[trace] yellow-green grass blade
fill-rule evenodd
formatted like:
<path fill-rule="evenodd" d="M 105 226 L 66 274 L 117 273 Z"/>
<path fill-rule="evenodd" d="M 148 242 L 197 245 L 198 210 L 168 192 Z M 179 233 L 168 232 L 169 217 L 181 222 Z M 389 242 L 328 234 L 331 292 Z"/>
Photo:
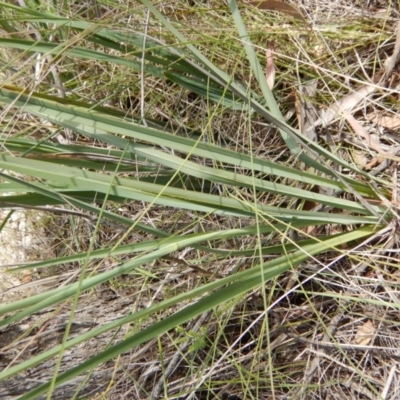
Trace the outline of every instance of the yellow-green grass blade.
<path fill-rule="evenodd" d="M 131 219 L 100 208 L 91 204 L 90 205 L 92 197 L 87 197 L 86 191 L 79 191 L 77 192 L 68 190 L 66 195 L 65 192 L 55 190 L 46 186 L 24 181 L 24 180 L 0 172 L 0 176 L 2 176 L 6 182 L 8 181 L 12 181 L 20 185 L 18 187 L 26 187 L 28 192 L 38 193 L 49 198 L 50 199 L 48 204 L 63 204 L 75 206 L 102 216 L 129 228 L 134 227 L 139 230 L 162 237 L 168 236 L 170 235 L 152 226 L 143 225 Z"/>
<path fill-rule="evenodd" d="M 159 13 L 157 9 L 150 3 L 146 0 L 143 0 L 143 2 L 156 16 L 181 42 L 185 44 L 192 54 L 206 66 L 206 70 L 192 62 L 189 63 L 197 73 L 201 73 L 212 78 L 217 83 L 223 87 L 229 88 L 232 93 L 238 95 L 245 104 L 249 104 L 253 109 L 268 120 L 276 124 L 287 143 L 290 150 L 308 165 L 328 175 L 339 176 L 333 170 L 326 166 L 321 158 L 323 156 L 337 164 L 366 176 L 368 175 L 354 166 L 342 160 L 334 154 L 329 152 L 321 146 L 311 141 L 296 130 L 288 125 L 281 119 L 279 111 L 273 98 L 269 94 L 267 99 L 270 103 L 269 108 L 273 104 L 271 112 L 250 96 L 241 84 L 234 83 L 227 74 L 220 70 L 197 50 L 194 46 L 187 41 L 181 33 L 177 31 L 169 21 Z M 124 58 L 109 55 L 104 53 L 75 48 L 65 48 L 49 43 L 41 43 L 16 39 L 3 39 L 3 45 L 26 50 L 31 50 L 53 54 L 59 54 L 64 51 L 71 55 L 79 57 L 101 60 L 123 65 L 137 70 L 141 70 L 141 62 L 130 62 Z M 231 5 L 236 23 L 239 24 L 239 29 L 247 36 L 244 25 L 242 21 L 235 2 L 231 0 Z M 161 77 L 165 70 L 150 65 L 146 65 L 146 71 Z M 253 64 L 258 65 L 255 56 L 254 50 L 248 50 L 252 47 L 246 44 L 248 52 L 253 54 Z M 204 90 L 206 93 L 209 85 L 207 78 L 204 81 Z M 303 152 L 311 149 L 314 153 L 311 157 Z M 298 145 L 297 140 L 306 144 L 306 147 Z M 259 67 L 255 66 L 255 70 L 259 72 Z M 265 90 L 269 90 L 264 82 Z M 224 97 L 222 90 L 221 99 Z M 208 71 L 212 71 L 211 76 Z M 88 29 L 90 31 L 95 28 Z M 278 110 L 274 113 L 274 109 Z"/>
<path fill-rule="evenodd" d="M 250 92 L 243 88 L 243 85 L 237 83 L 227 74 L 216 66 L 209 60 L 189 41 L 175 27 L 167 18 L 162 15 L 152 3 L 147 0 L 140 0 L 171 33 L 177 38 L 179 42 L 185 45 L 190 52 L 204 67 L 197 65 L 197 68 L 209 76 L 211 80 L 224 87 L 228 88 L 230 92 L 242 99 L 244 103 L 249 104 L 254 111 L 265 118 L 266 120 L 275 124 L 279 129 L 286 143 L 293 154 L 298 157 L 309 166 L 330 176 L 341 177 L 322 159 L 324 157 L 338 165 L 356 172 L 361 175 L 368 177 L 368 174 L 355 166 L 348 163 L 318 144 L 313 142 L 296 129 L 287 124 L 282 118 L 277 106 L 272 107 L 278 111 L 269 110 L 257 100 L 251 97 Z M 230 4 L 235 14 L 236 22 L 241 24 L 240 29 L 245 31 L 235 0 L 230 0 Z M 275 104 L 273 96 L 268 95 L 267 100 Z M 259 62 L 251 59 L 250 62 L 258 63 Z M 196 63 L 191 64 L 196 68 Z"/>
<path fill-rule="evenodd" d="M 271 90 L 268 86 L 267 81 L 257 55 L 251 42 L 246 28 L 241 16 L 235 0 L 229 0 L 228 2 L 236 26 L 239 34 L 239 39 L 242 43 L 245 50 L 253 73 L 263 94 L 265 100 L 269 110 L 276 118 L 285 122 L 283 117 L 273 95 Z M 293 136 L 288 135 L 285 130 L 280 130 L 281 135 L 289 149 L 295 154 L 298 154 L 301 150 L 298 144 L 294 139 Z"/>
<path fill-rule="evenodd" d="M 329 239 L 324 242 L 311 244 L 303 249 L 242 272 L 235 275 L 236 281 L 211 293 L 215 288 L 215 282 L 196 289 L 199 294 L 210 293 L 193 304 L 185 307 L 185 308 L 116 344 L 79 365 L 59 375 L 56 379 L 57 386 L 107 361 L 131 350 L 135 347 L 169 331 L 205 312 L 215 308 L 237 297 L 246 292 L 255 288 L 303 262 L 311 256 L 318 254 L 332 247 L 337 247 L 346 242 L 362 238 L 371 234 L 372 229 L 364 228 Z M 32 399 L 45 392 L 49 387 L 51 383 L 44 383 L 20 398 Z M 4 378 L 4 374 L 0 373 L 0 381 Z M 230 277 L 219 280 L 226 282 Z M 142 312 L 138 312 L 139 317 L 143 318 Z M 14 369 L 13 374 L 19 372 Z M 47 351 L 46 358 L 50 357 Z"/>
<path fill-rule="evenodd" d="M 132 143 L 128 148 L 144 158 L 189 175 L 214 182 L 234 186 L 238 186 L 263 191 L 274 194 L 279 194 L 298 199 L 301 199 L 334 207 L 338 207 L 338 199 L 331 196 L 324 195 L 295 187 L 252 177 L 238 173 L 220 169 L 204 166 L 188 160 L 183 160 L 181 158 L 147 146 L 139 145 Z M 362 206 L 356 202 L 343 199 L 340 199 L 340 208 L 346 210 L 366 214 L 371 213 Z M 377 208 L 378 212 L 384 210 Z"/>
<path fill-rule="evenodd" d="M 52 267 L 68 263 L 90 261 L 107 257 L 113 257 L 118 258 L 119 256 L 150 251 L 165 243 L 166 238 L 143 242 L 100 249 L 89 252 L 84 252 L 68 256 L 56 258 L 30 263 L 9 270 L 14 273 L 19 271 Z M 282 254 L 286 252 L 291 252 L 315 242 L 315 239 L 297 240 L 295 244 L 290 242 L 283 244 L 245 250 L 226 250 L 222 248 L 199 246 L 196 245 L 196 249 L 200 248 L 204 251 L 217 254 L 223 257 L 234 257 L 238 256 L 253 257 Z M 221 231 L 221 236 L 220 241 L 236 238 L 247 235 L 264 235 L 273 232 L 283 232 L 287 229 L 287 225 L 279 224 L 248 227 L 239 231 Z M 304 224 L 298 223 L 294 223 L 289 226 L 293 229 L 300 229 L 304 227 Z M 329 236 L 322 236 L 317 238 L 322 242 L 327 240 Z M 184 236 L 189 239 L 196 234 L 189 234 Z M 331 237 L 338 235 L 332 235 Z"/>
<path fill-rule="evenodd" d="M 122 120 L 102 113 L 91 112 L 84 107 L 69 106 L 55 98 L 51 100 L 22 94 L 16 90 L 7 90 L 3 88 L 0 92 L 0 102 L 11 104 L 22 108 L 26 111 L 60 125 L 91 136 L 101 141 L 105 139 L 121 143 L 121 138 L 108 134 L 108 132 L 129 137 L 138 140 L 172 148 L 176 151 L 207 158 L 220 162 L 230 164 L 260 172 L 267 175 L 274 175 L 293 180 L 297 180 L 302 182 L 346 191 L 347 187 L 341 182 L 321 177 L 317 175 L 304 172 L 276 163 L 242 154 L 208 143 L 204 143 L 187 138 L 171 134 L 167 132 L 149 128 Z M 355 190 L 362 195 L 377 199 L 377 195 L 369 186 L 341 175 L 341 177 Z"/>
<path fill-rule="evenodd" d="M 62 28 L 66 27 L 88 34 L 84 35 L 85 39 L 97 44 L 103 47 L 112 49 L 131 56 L 144 57 L 147 61 L 167 67 L 173 67 L 174 70 L 193 74 L 204 79 L 207 78 L 185 60 L 185 55 L 182 51 L 155 38 L 147 36 L 140 32 L 134 33 L 115 29 L 113 30 L 98 24 L 91 22 L 66 18 L 51 14 L 45 13 L 32 9 L 19 7 L 0 1 L 0 7 L 15 11 L 14 15 L 8 16 L 8 21 L 32 23 L 41 23 L 47 25 L 49 30 L 54 30 L 54 26 Z M 143 48 L 145 49 L 144 55 Z"/>
<path fill-rule="evenodd" d="M 41 161 L 16 157 L 0 153 L 0 168 L 6 169 L 37 178 L 45 179 L 48 183 L 49 187 L 64 190 L 78 190 L 98 192 L 104 194 L 108 193 L 121 199 L 129 199 L 162 205 L 170 207 L 202 212 L 210 212 L 225 215 L 247 216 L 251 217 L 256 213 L 265 217 L 288 222 L 296 220 L 308 221 L 310 225 L 323 224 L 331 222 L 347 224 L 368 223 L 377 223 L 379 218 L 371 216 L 355 216 L 338 213 L 316 212 L 282 208 L 260 204 L 256 206 L 232 197 L 226 197 L 159 185 L 127 178 L 115 177 L 103 174 L 55 164 L 51 164 Z M 382 211 L 378 207 L 376 211 Z"/>
<path fill-rule="evenodd" d="M 218 240 L 240 234 L 243 230 L 235 230 L 211 232 L 184 237 L 170 237 L 165 239 L 147 253 L 139 255 L 111 270 L 84 279 L 80 290 L 84 291 L 115 278 L 131 272 L 136 268 L 140 267 L 180 249 L 202 243 L 207 241 Z M 44 293 L 39 294 L 8 304 L 0 306 L 0 316 L 21 309 L 25 310 L 0 321 L 0 327 L 5 326 L 35 312 L 65 300 L 76 293 L 79 283 L 74 283 L 63 287 L 50 290 Z M 360 235 L 364 236 L 373 232 L 378 227 L 370 226 L 366 226 L 347 233 L 332 237 L 328 237 L 324 242 L 317 239 L 313 240 L 312 244 L 307 244 L 304 248 L 299 250 L 304 255 L 304 249 L 315 245 L 317 249 L 327 249 L 327 243 L 340 241 L 344 234 L 349 239 L 354 233 L 354 241 Z M 234 276 L 230 276 L 214 282 L 217 286 L 222 282 L 226 284 L 238 279 L 243 275 L 234 274 Z M 331 250 L 336 247 L 330 247 Z"/>
<path fill-rule="evenodd" d="M 73 47 L 67 47 L 61 44 L 55 44 L 47 42 L 41 42 L 12 38 L 14 39 L 0 38 L 0 46 L 8 48 L 18 49 L 31 52 L 35 52 L 57 56 L 77 57 L 81 59 L 101 61 L 124 66 L 136 71 L 140 72 L 142 68 L 141 62 L 137 61 L 129 60 L 125 58 L 85 48 Z M 150 73 L 155 76 L 160 78 L 163 77 L 164 69 L 150 65 L 146 65 L 146 73 Z"/>

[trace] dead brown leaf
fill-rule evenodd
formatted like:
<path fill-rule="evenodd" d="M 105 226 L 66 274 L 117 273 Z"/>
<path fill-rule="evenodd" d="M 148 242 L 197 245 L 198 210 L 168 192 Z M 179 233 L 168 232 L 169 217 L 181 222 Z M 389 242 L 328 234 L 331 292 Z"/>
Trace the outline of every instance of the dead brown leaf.
<path fill-rule="evenodd" d="M 378 140 L 375 139 L 376 135 L 370 135 L 366 130 L 351 114 L 346 111 L 342 111 L 342 113 L 352 127 L 354 131 L 357 135 L 365 140 L 368 147 L 373 150 L 380 154 L 378 155 L 391 157 L 393 154 L 387 152 L 382 149 Z M 370 162 L 366 162 L 363 166 L 364 169 L 368 170 L 373 168 L 379 165 L 383 162 L 384 158 L 378 156 L 373 158 Z M 353 157 L 356 163 L 362 159 L 360 158 L 357 159 L 358 156 L 356 152 Z"/>
<path fill-rule="evenodd" d="M 352 111 L 361 101 L 366 99 L 368 95 L 374 92 L 377 88 L 372 85 L 366 85 L 353 92 L 345 96 L 338 101 L 331 105 L 322 115 L 320 119 L 313 125 L 315 126 L 322 125 L 323 128 L 327 127 L 330 123 L 334 121 L 339 114 L 344 111 Z"/>
<path fill-rule="evenodd" d="M 352 152 L 352 156 L 353 160 L 358 167 L 363 168 L 368 164 L 369 160 L 364 151 L 354 150 Z"/>
<path fill-rule="evenodd" d="M 375 150 L 378 154 L 391 156 L 391 154 L 384 151 L 381 147 L 379 142 L 374 139 L 372 135 L 370 135 L 362 125 L 348 112 L 344 110 L 340 110 L 349 123 L 357 135 L 365 140 L 369 148 Z"/>
<path fill-rule="evenodd" d="M 400 118 L 396 116 L 381 115 L 377 113 L 371 113 L 368 117 L 370 121 L 388 129 L 393 130 L 400 128 Z"/>
<path fill-rule="evenodd" d="M 266 80 L 268 85 L 271 91 L 273 89 L 275 81 L 275 67 L 273 55 L 273 44 L 270 44 L 269 47 L 266 52 Z"/>
<path fill-rule="evenodd" d="M 384 161 L 384 158 L 380 157 L 374 157 L 371 161 L 366 164 L 364 168 L 365 170 L 369 170 L 378 166 Z"/>
<path fill-rule="evenodd" d="M 254 1 L 247 3 L 261 10 L 279 11 L 286 14 L 293 18 L 303 20 L 301 21 L 306 21 L 306 20 L 302 13 L 295 7 L 282 1 L 278 0 L 261 0 L 257 1 Z"/>
<path fill-rule="evenodd" d="M 368 345 L 371 341 L 375 333 L 375 329 L 371 321 L 369 319 L 366 323 L 359 328 L 355 336 L 355 343 L 359 345 L 364 346 Z"/>

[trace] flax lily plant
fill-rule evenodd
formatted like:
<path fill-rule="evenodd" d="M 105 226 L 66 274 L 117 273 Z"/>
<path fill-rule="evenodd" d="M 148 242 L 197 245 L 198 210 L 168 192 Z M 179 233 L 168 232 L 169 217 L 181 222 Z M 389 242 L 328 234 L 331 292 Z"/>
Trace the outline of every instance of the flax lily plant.
<path fill-rule="evenodd" d="M 82 294 L 136 272 L 146 275 L 147 266 L 188 249 L 204 260 L 236 260 L 232 271 L 214 274 L 196 286 L 164 298 L 130 314 L 71 338 L 67 329 L 62 343 L 46 351 L 11 365 L 0 373 L 0 383 L 54 357 L 59 360 L 52 380 L 39 384 L 20 398 L 34 399 L 112 359 L 169 332 L 210 310 L 216 310 L 257 289 L 327 252 L 342 259 L 389 226 L 392 216 L 388 200 L 390 194 L 387 184 L 361 170 L 324 146 L 312 140 L 285 120 L 277 102 L 265 79 L 263 62 L 252 43 L 235 1 L 229 0 L 231 15 L 236 27 L 237 39 L 246 56 L 253 84 L 246 84 L 219 67 L 149 1 L 142 0 L 143 10 L 147 10 L 149 19 L 169 35 L 168 43 L 143 29 L 124 31 L 76 18 L 65 17 L 53 10 L 39 11 L 3 3 L 2 29 L 8 33 L 0 38 L 2 52 L 12 54 L 12 59 L 3 71 L 12 71 L 13 83 L 4 76 L 0 92 L 3 114 L 0 159 L 0 191 L 8 196 L 0 204 L 1 208 L 26 207 L 55 207 L 83 212 L 95 222 L 95 232 L 101 230 L 104 223 L 113 224 L 128 233 L 145 233 L 143 240 L 102 246 L 73 254 L 9 268 L 11 273 L 32 270 L 39 271 L 70 263 L 81 267 L 79 279 L 59 287 L 46 289 L 0 306 L 0 328 L 4 329 L 30 316 L 69 301 L 74 311 Z M 141 112 L 130 116 L 116 108 L 90 101 L 75 87 L 62 98 L 43 84 L 18 86 L 18 77 L 40 59 L 50 74 L 72 60 L 78 65 L 100 65 L 104 68 L 120 68 L 137 77 L 143 84 L 150 78 L 196 94 L 209 107 L 204 126 L 193 128 L 187 118 L 168 125 Z M 251 128 L 253 120 L 262 120 L 278 133 L 286 149 L 285 156 L 274 160 L 238 149 L 234 145 L 211 140 L 213 113 L 219 110 L 244 117 Z M 76 366 L 63 371 L 61 359 L 65 351 L 107 332 L 133 325 L 138 329 Z M 185 215 L 196 215 L 198 222 L 205 218 L 221 218 L 225 221 L 241 221 L 235 224 L 215 225 L 215 229 L 186 229 L 166 230 L 146 217 L 155 209 L 164 210 L 178 219 Z M 48 128 L 36 133 L 16 131 L 24 115 Z M 133 217 L 122 213 L 117 204 L 137 203 L 143 209 Z M 87 268 L 107 258 L 124 260 L 110 269 Z M 53 138 L 66 131 L 72 137 L 81 139 L 61 143 Z M 19 35 L 20 26 L 30 27 L 41 36 Z M 59 73 L 60 87 L 68 87 L 68 77 Z M 227 248 L 227 243 L 246 242 L 243 248 Z M 157 315 L 166 316 L 143 326 L 141 322 Z M 150 107 L 142 95 L 141 110 Z M 327 227 L 341 227 L 329 235 Z"/>

